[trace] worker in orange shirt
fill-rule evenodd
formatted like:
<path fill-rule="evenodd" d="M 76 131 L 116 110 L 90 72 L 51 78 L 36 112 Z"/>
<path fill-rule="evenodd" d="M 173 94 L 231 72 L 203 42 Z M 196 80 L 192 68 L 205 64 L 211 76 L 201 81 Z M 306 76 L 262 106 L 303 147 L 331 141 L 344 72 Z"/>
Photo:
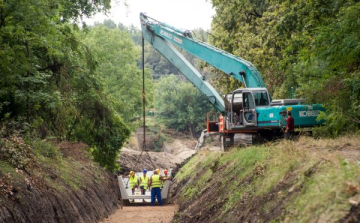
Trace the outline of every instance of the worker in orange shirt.
<path fill-rule="evenodd" d="M 164 172 L 164 176 L 162 177 L 161 186 L 161 190 L 164 188 L 166 180 L 171 180 L 171 177 L 168 176 L 168 170 L 165 169 Z"/>

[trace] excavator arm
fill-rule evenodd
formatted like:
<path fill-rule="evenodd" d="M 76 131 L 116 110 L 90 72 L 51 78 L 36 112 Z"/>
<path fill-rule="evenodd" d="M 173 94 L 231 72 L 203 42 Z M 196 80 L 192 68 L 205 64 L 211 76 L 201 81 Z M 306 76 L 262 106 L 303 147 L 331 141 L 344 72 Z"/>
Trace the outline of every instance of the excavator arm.
<path fill-rule="evenodd" d="M 159 35 L 152 31 L 153 27 L 151 25 L 152 23 L 148 21 L 146 16 L 143 14 L 141 14 L 141 18 L 143 38 L 147 41 L 175 66 L 179 69 L 181 73 L 185 75 L 188 80 L 192 83 L 202 92 L 206 95 L 208 99 L 215 107 L 219 112 L 225 111 L 224 101 L 220 95 L 217 92 L 203 77 L 186 59 L 169 41 L 169 40 Z"/>
<path fill-rule="evenodd" d="M 248 88 L 267 88 L 259 72 L 252 63 L 208 44 L 199 40 L 195 39 L 190 31 L 183 31 L 149 17 L 142 13 L 141 12 L 140 17 L 143 35 L 150 37 L 150 42 L 152 45 L 152 37 L 158 37 L 163 39 L 167 42 L 169 42 L 185 50 L 200 59 L 205 61 L 220 70 L 243 83 Z M 159 51 L 162 53 L 165 51 Z"/>

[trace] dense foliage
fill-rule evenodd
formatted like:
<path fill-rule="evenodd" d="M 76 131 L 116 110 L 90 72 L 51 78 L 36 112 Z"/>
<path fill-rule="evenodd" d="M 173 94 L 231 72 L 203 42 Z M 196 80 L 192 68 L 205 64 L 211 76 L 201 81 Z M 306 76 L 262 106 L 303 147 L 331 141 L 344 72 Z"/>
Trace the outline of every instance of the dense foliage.
<path fill-rule="evenodd" d="M 145 67 L 152 71 L 152 75 L 155 80 L 163 76 L 167 76 L 171 74 L 178 75 L 182 75 L 178 69 L 170 62 L 166 59 L 154 48 L 147 42 L 145 40 Z M 141 43 L 142 34 L 140 30 L 132 26 L 126 27 L 120 23 L 118 26 L 119 29 L 127 32 L 130 36 L 137 48 L 141 51 L 141 47 L 142 41 Z M 201 67 L 203 66 L 200 60 L 196 57 L 188 53 L 184 50 L 180 48 L 177 48 L 185 57 L 192 65 L 198 68 L 202 71 Z M 193 32 L 196 38 L 202 41 L 206 42 L 208 37 L 207 33 L 202 29 L 194 29 Z M 137 62 L 139 69 L 142 65 L 141 62 L 139 59 Z M 110 26 L 114 27 L 114 24 Z"/>
<path fill-rule="evenodd" d="M 153 108 L 156 112 L 156 119 L 159 118 L 168 127 L 184 133 L 189 133 L 194 136 L 205 128 L 206 118 L 206 113 L 212 110 L 212 106 L 201 92 L 190 84 L 175 66 L 161 55 L 158 51 L 145 41 L 145 64 L 146 70 L 151 70 L 152 76 L 156 82 L 154 88 Z M 204 63 L 194 56 L 186 52 L 184 49 L 178 48 L 178 49 L 192 65 L 204 75 L 209 75 L 209 69 L 204 67 Z M 119 23 L 118 28 L 121 30 L 125 31 L 130 35 L 136 46 L 141 51 L 141 31 L 131 26 L 130 27 L 126 27 Z M 200 28 L 192 31 L 196 37 L 196 38 L 206 42 L 208 37 L 206 32 Z M 111 27 L 115 27 L 115 25 L 108 22 L 105 24 Z M 141 61 L 137 61 L 138 67 L 142 66 Z M 152 87 L 148 83 L 147 86 Z"/>
<path fill-rule="evenodd" d="M 139 126 L 140 119 L 138 119 L 142 114 L 142 74 L 141 67 L 137 68 L 136 62 L 141 56 L 141 49 L 133 43 L 128 31 L 117 28 L 114 22 L 110 20 L 106 20 L 103 24 L 98 24 L 90 29 L 89 31 L 83 34 L 84 41 L 93 53 L 98 65 L 97 70 L 100 79 L 105 86 L 105 93 L 112 99 L 114 108 L 122 117 L 126 123 L 132 127 L 133 129 Z M 152 94 L 152 79 L 150 71 L 146 70 L 145 74 L 146 98 L 149 104 L 151 104 Z"/>
<path fill-rule="evenodd" d="M 269 90 L 273 93 L 274 98 L 287 98 L 290 87 L 295 87 L 297 97 L 307 98 L 309 103 L 315 102 L 323 104 L 327 110 L 327 114 L 322 116 L 326 121 L 326 126 L 321 130 L 325 133 L 334 136 L 346 131 L 358 131 L 360 122 L 360 23 L 359 19 L 360 9 L 360 3 L 356 0 L 316 0 L 312 1 L 300 0 L 283 0 L 279 1 L 263 0 L 211 0 L 216 11 L 212 25 L 213 36 L 212 41 L 214 45 L 252 62 L 261 72 Z M 225 84 L 230 88 L 234 86 L 230 79 L 222 78 L 218 84 Z"/>
<path fill-rule="evenodd" d="M 157 96 L 154 102 L 156 110 L 157 118 L 161 119 L 167 127 L 183 132 L 187 132 L 194 135 L 205 128 L 206 120 L 206 112 L 211 111 L 212 107 L 205 95 L 202 93 L 190 83 L 173 75 L 160 78 L 156 85 L 154 93 Z"/>
<path fill-rule="evenodd" d="M 84 141 L 92 146 L 94 158 L 110 170 L 116 168 L 115 161 L 119 150 L 130 132 L 119 114 L 119 108 L 114 105 L 113 98 L 109 97 L 107 89 L 102 83 L 101 76 L 106 75 L 97 69 L 99 64 L 97 54 L 93 54 L 79 36 L 81 31 L 77 25 L 70 23 L 84 16 L 91 16 L 94 12 L 108 10 L 110 0 L 80 1 L 66 1 L 38 0 L 18 1 L 12 0 L 6 1 L 0 0 L 0 114 L 1 136 L 5 137 L 18 132 L 29 137 L 54 137 L 60 140 L 64 139 Z M 124 61 L 121 66 L 133 66 L 133 58 L 124 56 L 128 62 Z M 126 75 L 135 75 L 138 71 L 128 68 L 126 72 L 134 72 Z M 111 54 L 110 56 L 118 58 L 119 54 Z M 131 107 L 139 103 L 132 102 Z M 124 43 L 132 47 L 128 41 Z M 114 70 L 111 77 L 118 71 Z M 123 39 L 117 39 L 120 43 Z"/>

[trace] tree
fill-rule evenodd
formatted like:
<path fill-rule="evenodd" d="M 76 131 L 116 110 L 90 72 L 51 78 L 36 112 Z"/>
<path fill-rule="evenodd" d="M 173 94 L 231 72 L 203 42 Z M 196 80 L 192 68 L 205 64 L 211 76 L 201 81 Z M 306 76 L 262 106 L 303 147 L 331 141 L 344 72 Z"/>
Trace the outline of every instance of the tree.
<path fill-rule="evenodd" d="M 56 1 L 40 0 L 18 1 L 0 1 L 0 133 L 3 137 L 18 132 L 31 137 L 40 137 L 45 138 L 50 135 L 59 139 L 82 140 L 94 148 L 94 157 L 102 165 L 112 170 L 116 167 L 115 163 L 116 155 L 130 133 L 129 129 L 112 107 L 112 103 L 104 92 L 104 88 L 97 74 L 97 63 L 88 48 L 79 37 L 79 27 L 71 22 L 86 16 L 90 16 L 97 11 L 106 11 L 110 6 L 110 0 L 78 1 L 70 1 L 64 0 Z"/>
<path fill-rule="evenodd" d="M 296 88 L 296 95 L 307 99 L 309 103 L 323 103 L 327 110 L 322 116 L 326 121 L 325 132 L 330 135 L 337 135 L 343 132 L 359 130 L 359 96 L 357 92 L 359 84 L 359 28 L 356 22 L 359 11 L 359 2 L 350 0 L 341 1 L 335 0 L 326 1 L 320 0 L 309 1 L 301 0 L 292 1 L 288 0 L 275 1 L 259 0 L 225 1 L 211 0 L 216 11 L 212 24 L 213 34 L 211 40 L 216 46 L 245 59 L 252 62 L 262 74 L 269 90 L 274 97 L 287 98 L 290 87 Z M 230 78 L 224 77 L 216 83 L 228 86 L 229 91 L 236 87 Z M 350 99 L 352 103 L 342 103 Z"/>
<path fill-rule="evenodd" d="M 116 26 L 112 28 L 105 27 L 104 25 L 98 24 L 90 29 L 90 31 L 84 34 L 84 40 L 94 54 L 95 59 L 98 64 L 98 72 L 99 76 L 104 83 L 106 87 L 105 93 L 111 97 L 114 108 L 127 124 L 134 128 L 138 127 L 139 122 L 133 122 L 134 118 L 141 116 L 142 112 L 142 75 L 141 70 L 136 67 L 136 60 L 141 54 L 135 46 L 132 40 L 127 32 L 117 29 Z M 151 103 L 152 91 L 151 83 L 152 79 L 150 73 L 146 70 L 146 92 L 149 103 Z M 112 22 L 108 21 L 107 24 L 115 24 Z"/>
<path fill-rule="evenodd" d="M 161 77 L 156 85 L 154 94 L 157 96 L 154 102 L 157 115 L 164 123 L 168 127 L 183 132 L 187 132 L 194 136 L 205 128 L 206 120 L 206 113 L 213 109 L 207 98 L 196 88 L 188 82 L 178 78 L 173 75 Z"/>

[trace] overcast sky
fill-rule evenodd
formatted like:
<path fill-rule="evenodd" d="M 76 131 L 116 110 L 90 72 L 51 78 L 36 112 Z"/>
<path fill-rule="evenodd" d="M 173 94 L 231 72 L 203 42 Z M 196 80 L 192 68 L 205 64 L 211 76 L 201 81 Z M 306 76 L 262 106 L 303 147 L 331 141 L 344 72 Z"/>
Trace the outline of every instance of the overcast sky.
<path fill-rule="evenodd" d="M 124 25 L 128 26 L 132 24 L 140 29 L 140 21 L 139 16 L 140 12 L 144 12 L 149 16 L 157 20 L 173 26 L 176 28 L 192 30 L 196 28 L 202 28 L 206 30 L 210 30 L 212 17 L 215 13 L 210 2 L 205 0 L 127 0 L 128 7 L 124 6 L 123 1 L 119 1 L 118 3 L 112 3 L 112 8 L 107 16 L 100 14 L 95 15 L 93 18 L 84 20 L 87 24 L 91 25 L 96 21 L 101 22 L 105 19 L 112 19 L 117 25 L 120 21 Z"/>

